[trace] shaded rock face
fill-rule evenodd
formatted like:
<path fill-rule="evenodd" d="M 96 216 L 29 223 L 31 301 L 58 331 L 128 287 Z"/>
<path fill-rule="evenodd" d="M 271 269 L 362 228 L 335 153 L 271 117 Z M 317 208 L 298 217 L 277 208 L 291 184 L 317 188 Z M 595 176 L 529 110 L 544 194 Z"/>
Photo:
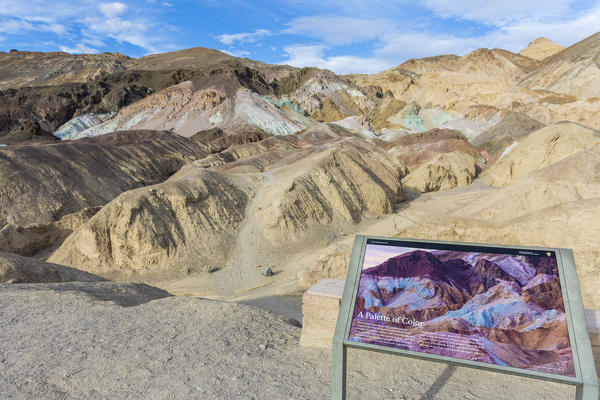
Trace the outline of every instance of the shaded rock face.
<path fill-rule="evenodd" d="M 544 127 L 544 124 L 524 114 L 514 112 L 510 112 L 507 116 L 503 118 L 500 122 L 474 138 L 471 142 L 471 144 L 481 150 L 486 151 L 492 156 L 499 155 L 510 145 L 516 141 L 518 141 L 529 134 Z"/>
<path fill-rule="evenodd" d="M 392 155 L 403 162 L 411 172 L 419 166 L 431 160 L 439 154 L 455 152 L 460 152 L 472 157 L 478 164 L 482 165 L 483 159 L 480 153 L 474 146 L 469 143 L 467 139 L 460 131 L 447 129 L 433 129 L 426 132 L 404 136 L 389 143 L 384 145 L 384 147 L 390 146 Z"/>
<path fill-rule="evenodd" d="M 68 214 L 59 220 L 46 224 L 38 223 L 34 223 L 24 226 L 9 224 L 0 229 L 0 251 L 9 252 L 25 256 L 33 256 L 37 253 L 43 250 L 62 243 L 73 231 L 77 229 L 97 212 L 102 208 L 98 206 L 96 207 L 85 208 L 78 212 L 72 214 Z"/>
<path fill-rule="evenodd" d="M 77 115 L 90 112 L 103 113 L 116 111 L 121 107 L 134 102 L 146 96 L 152 92 L 151 87 L 139 86 L 134 82 L 111 82 L 106 77 L 101 80 L 78 84 L 67 84 L 59 86 L 41 87 L 27 87 L 16 89 L 8 89 L 0 91 L 0 143 L 11 144 L 36 139 L 42 139 L 51 137 L 53 132 Z"/>
<path fill-rule="evenodd" d="M 473 158 L 463 153 L 457 151 L 449 153 L 439 154 L 429 161 L 419 166 L 409 174 L 401 181 L 408 187 L 413 188 L 421 192 L 426 192 L 451 189 L 457 187 L 465 186 L 471 183 L 475 177 L 477 172 L 476 166 Z"/>
<path fill-rule="evenodd" d="M 188 165 L 163 184 L 132 190 L 121 195 L 104 207 L 84 225 L 67 238 L 66 242 L 50 257 L 51 261 L 67 265 L 84 266 L 86 270 L 106 273 L 111 270 L 126 271 L 140 271 L 149 270 L 159 265 L 163 271 L 179 272 L 173 268 L 184 266 L 193 269 L 205 264 L 222 265 L 227 256 L 226 249 L 231 248 L 238 227 L 243 219 L 249 193 L 225 175 Z"/>
<path fill-rule="evenodd" d="M 47 224 L 84 208 L 105 204 L 122 192 L 137 187 L 160 182 L 177 172 L 184 163 L 208 154 L 194 142 L 167 132 L 141 131 L 117 132 L 102 137 L 66 143 L 0 147 L 0 228 L 8 224 L 23 226 L 33 223 Z"/>

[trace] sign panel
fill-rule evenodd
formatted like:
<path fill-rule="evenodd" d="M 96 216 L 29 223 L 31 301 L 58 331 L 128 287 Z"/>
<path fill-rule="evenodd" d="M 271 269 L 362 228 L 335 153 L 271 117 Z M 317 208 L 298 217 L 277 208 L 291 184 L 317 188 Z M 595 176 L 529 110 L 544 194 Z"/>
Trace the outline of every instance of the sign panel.
<path fill-rule="evenodd" d="M 364 343 L 515 368 L 568 377 L 575 377 L 574 361 L 556 251 L 425 242 L 387 240 L 368 238 L 364 250 L 363 261 L 347 339 L 349 342 Z"/>

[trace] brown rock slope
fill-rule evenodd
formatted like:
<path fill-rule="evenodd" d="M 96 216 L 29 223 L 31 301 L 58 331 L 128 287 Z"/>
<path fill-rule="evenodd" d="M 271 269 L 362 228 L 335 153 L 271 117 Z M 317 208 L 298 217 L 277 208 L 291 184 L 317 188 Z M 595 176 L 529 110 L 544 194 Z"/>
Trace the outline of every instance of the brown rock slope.
<path fill-rule="evenodd" d="M 559 45 L 555 43 L 549 39 L 544 37 L 540 37 L 532 41 L 525 49 L 521 50 L 518 54 L 540 61 L 561 51 L 566 47 Z"/>
<path fill-rule="evenodd" d="M 179 170 L 183 164 L 208 154 L 195 142 L 166 132 L 144 131 L 114 132 L 101 137 L 71 142 L 0 147 L 0 227 L 10 224 L 23 226 L 33 223 L 46 224 L 87 207 L 103 205 L 124 191 L 137 187 L 160 182 Z"/>
<path fill-rule="evenodd" d="M 513 180 L 534 170 L 542 168 L 573 154 L 591 147 L 600 142 L 600 134 L 595 131 L 574 123 L 559 123 L 539 130 L 529 135 L 513 148 L 503 154 L 495 164 L 484 173 L 485 180 L 488 184 L 496 186 L 505 186 Z"/>
<path fill-rule="evenodd" d="M 406 102 L 415 101 L 420 104 L 429 104 L 445 106 L 458 112 L 464 112 L 469 106 L 477 104 L 487 104 L 495 106 L 506 106 L 513 101 L 524 102 L 530 101 L 530 95 L 517 85 L 518 81 L 538 67 L 538 61 L 500 49 L 479 49 L 463 57 L 449 55 L 419 59 L 412 59 L 394 68 L 372 75 L 356 75 L 350 77 L 358 84 L 364 86 L 375 85 L 392 92 L 395 98 Z"/>

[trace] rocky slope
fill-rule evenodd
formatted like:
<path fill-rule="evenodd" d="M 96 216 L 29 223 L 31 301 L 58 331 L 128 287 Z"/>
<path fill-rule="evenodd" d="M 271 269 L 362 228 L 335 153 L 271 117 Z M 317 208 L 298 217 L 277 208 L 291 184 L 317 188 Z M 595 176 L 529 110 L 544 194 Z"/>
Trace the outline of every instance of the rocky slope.
<path fill-rule="evenodd" d="M 47 224 L 87 207 L 103 205 L 124 191 L 162 181 L 179 170 L 184 163 L 203 157 L 208 153 L 197 143 L 165 131 L 131 131 L 113 133 L 100 137 L 68 143 L 63 142 L 31 145 L 17 145 L 0 148 L 0 228 L 9 224 L 23 226 L 35 223 Z"/>
<path fill-rule="evenodd" d="M 513 180 L 530 172 L 544 167 L 576 153 L 594 146 L 600 142 L 600 133 L 577 124 L 571 123 L 560 123 L 536 131 L 519 142 L 516 142 L 504 151 L 496 163 L 484 173 L 486 182 L 494 186 L 505 186 Z"/>
<path fill-rule="evenodd" d="M 124 55 L 117 53 L 89 54 L 70 54 L 62 52 L 40 52 L 18 51 L 14 50 L 9 52 L 0 52 L 0 90 L 14 88 L 40 86 L 58 86 L 68 83 L 84 83 L 113 72 L 122 71 L 130 67 L 132 59 Z"/>

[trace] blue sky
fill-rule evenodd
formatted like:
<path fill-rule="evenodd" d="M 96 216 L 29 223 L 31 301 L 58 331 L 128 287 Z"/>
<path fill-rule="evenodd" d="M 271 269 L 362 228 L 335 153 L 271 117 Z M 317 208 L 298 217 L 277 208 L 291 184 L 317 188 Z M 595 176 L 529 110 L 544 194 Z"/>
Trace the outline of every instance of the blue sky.
<path fill-rule="evenodd" d="M 70 1 L 0 0 L 0 50 L 63 51 L 74 53 L 120 52 L 134 57 L 198 46 L 207 47 L 266 62 L 327 68 L 339 73 L 355 73 L 375 72 L 401 64 L 407 59 L 451 53 L 461 55 L 480 47 L 498 47 L 517 52 L 538 36 L 545 36 L 560 44 L 568 46 L 600 30 L 600 0 L 559 1 L 555 0 L 509 0 L 486 2 L 478 0 L 365 1 L 345 0 L 230 1 L 204 0 L 187 1 L 171 0 Z"/>

